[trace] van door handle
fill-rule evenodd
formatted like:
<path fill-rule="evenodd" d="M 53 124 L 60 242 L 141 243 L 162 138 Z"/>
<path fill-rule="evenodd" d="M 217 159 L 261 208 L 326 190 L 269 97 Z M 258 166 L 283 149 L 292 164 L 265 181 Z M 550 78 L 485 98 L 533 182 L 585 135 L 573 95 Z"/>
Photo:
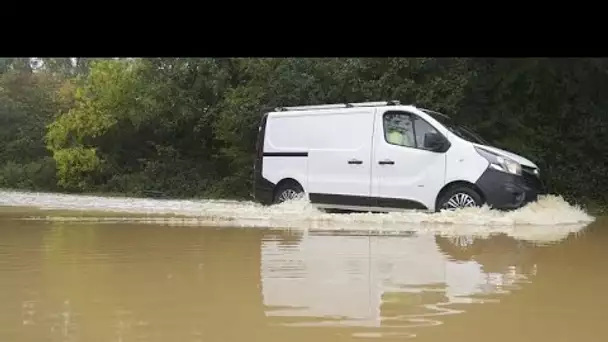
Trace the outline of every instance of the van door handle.
<path fill-rule="evenodd" d="M 377 162 L 381 165 L 394 165 L 394 161 L 390 160 L 384 160 Z"/>
<path fill-rule="evenodd" d="M 348 161 L 348 164 L 360 164 L 364 163 L 360 160 L 358 160 L 352 159 Z"/>

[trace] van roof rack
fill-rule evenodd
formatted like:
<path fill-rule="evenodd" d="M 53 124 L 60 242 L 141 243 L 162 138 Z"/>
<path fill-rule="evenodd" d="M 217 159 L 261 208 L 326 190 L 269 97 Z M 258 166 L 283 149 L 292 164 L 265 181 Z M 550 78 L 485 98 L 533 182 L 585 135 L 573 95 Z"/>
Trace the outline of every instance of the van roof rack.
<path fill-rule="evenodd" d="M 283 111 L 294 111 L 317 110 L 330 109 L 345 108 L 364 107 L 368 107 L 389 106 L 400 105 L 400 101 L 396 100 L 392 100 L 388 101 L 363 102 L 353 103 L 328 104 L 320 105 L 310 105 L 302 106 L 282 107 L 278 107 L 274 110 L 278 112 Z"/>

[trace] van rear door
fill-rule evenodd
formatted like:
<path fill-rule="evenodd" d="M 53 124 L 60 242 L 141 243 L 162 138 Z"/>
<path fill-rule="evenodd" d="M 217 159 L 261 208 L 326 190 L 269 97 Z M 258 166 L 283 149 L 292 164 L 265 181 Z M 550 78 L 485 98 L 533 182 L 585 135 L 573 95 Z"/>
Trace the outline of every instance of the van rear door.
<path fill-rule="evenodd" d="M 309 146 L 308 185 L 308 192 L 311 202 L 342 205 L 366 205 L 362 201 L 367 201 L 371 191 L 371 155 L 375 108 L 358 108 L 357 109 L 343 110 L 310 115 Z"/>

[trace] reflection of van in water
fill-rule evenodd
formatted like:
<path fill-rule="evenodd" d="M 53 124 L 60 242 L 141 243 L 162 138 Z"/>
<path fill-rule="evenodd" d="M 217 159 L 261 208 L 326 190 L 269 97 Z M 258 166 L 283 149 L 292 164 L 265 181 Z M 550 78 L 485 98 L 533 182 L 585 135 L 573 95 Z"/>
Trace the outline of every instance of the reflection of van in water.
<path fill-rule="evenodd" d="M 391 328 L 416 327 L 415 319 L 439 319 L 448 306 L 441 310 L 432 307 L 455 303 L 464 304 L 473 302 L 473 298 L 480 296 L 493 296 L 505 291 L 512 290 L 535 274 L 535 249 L 533 245 L 505 236 L 494 236 L 487 238 L 475 238 L 470 241 L 480 250 L 467 252 L 470 258 L 455 260 L 439 246 L 434 235 L 425 234 L 407 237 L 337 236 L 318 235 L 308 234 L 297 243 L 284 248 L 278 240 L 265 239 L 262 243 L 260 272 L 261 276 L 261 289 L 267 316 L 281 316 L 287 318 L 282 322 L 300 322 L 295 317 L 306 317 L 307 323 L 355 324 L 359 326 L 386 326 L 387 321 L 392 321 Z M 499 247 L 509 245 L 507 253 Z M 498 247 L 498 252 L 487 246 Z M 480 254 L 485 262 L 478 260 Z"/>
<path fill-rule="evenodd" d="M 535 200 L 542 189 L 538 167 L 524 157 L 490 146 L 476 134 L 456 124 L 447 115 L 409 105 L 401 105 L 396 101 L 390 101 L 278 108 L 264 115 L 259 128 L 256 159 L 254 169 L 254 198 L 264 204 L 277 203 L 306 194 L 312 204 L 320 208 L 371 211 L 391 211 L 403 209 L 420 209 L 434 211 L 487 204 L 494 208 L 515 209 Z"/>

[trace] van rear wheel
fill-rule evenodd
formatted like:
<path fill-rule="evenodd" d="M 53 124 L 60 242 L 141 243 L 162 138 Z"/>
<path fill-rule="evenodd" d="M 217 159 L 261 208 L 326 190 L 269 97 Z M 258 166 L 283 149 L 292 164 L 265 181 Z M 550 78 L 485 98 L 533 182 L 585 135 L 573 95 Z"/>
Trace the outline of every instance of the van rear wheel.
<path fill-rule="evenodd" d="M 450 189 L 444 193 L 439 200 L 437 204 L 438 211 L 443 210 L 451 210 L 449 211 L 470 207 L 479 207 L 483 205 L 483 201 L 481 197 L 478 192 L 471 188 L 466 186 L 455 186 Z"/>
<path fill-rule="evenodd" d="M 286 182 L 278 187 L 275 192 L 274 201 L 275 204 L 283 203 L 283 202 L 291 200 L 298 199 L 302 198 L 304 194 L 302 187 L 298 184 L 294 182 Z"/>

